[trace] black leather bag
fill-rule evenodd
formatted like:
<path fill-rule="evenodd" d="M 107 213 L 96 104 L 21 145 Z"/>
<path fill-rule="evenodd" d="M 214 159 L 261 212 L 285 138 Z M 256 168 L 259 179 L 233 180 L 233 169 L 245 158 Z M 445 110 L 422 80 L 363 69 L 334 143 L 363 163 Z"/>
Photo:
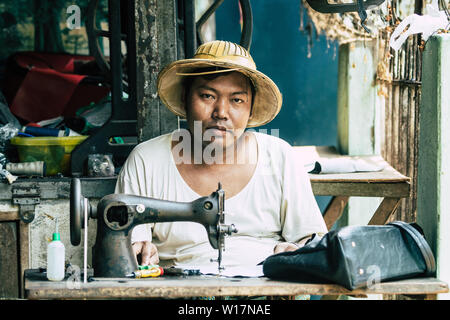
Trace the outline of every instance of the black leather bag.
<path fill-rule="evenodd" d="M 396 221 L 386 225 L 374 226 L 350 226 L 328 232 L 323 238 L 315 237 L 304 246 L 295 251 L 279 253 L 268 257 L 263 264 L 264 275 L 270 278 L 280 280 L 298 281 L 308 283 L 334 283 L 339 284 L 350 290 L 363 287 L 368 287 L 377 283 L 389 280 L 396 280 L 421 276 L 433 276 L 436 268 L 433 254 L 421 231 L 419 225 Z"/>

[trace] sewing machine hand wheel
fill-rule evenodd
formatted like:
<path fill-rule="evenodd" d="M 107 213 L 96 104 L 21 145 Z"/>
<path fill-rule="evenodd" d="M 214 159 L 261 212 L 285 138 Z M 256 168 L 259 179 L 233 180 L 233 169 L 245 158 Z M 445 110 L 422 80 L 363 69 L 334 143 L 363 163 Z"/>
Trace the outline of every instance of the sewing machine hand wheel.
<path fill-rule="evenodd" d="M 242 30 L 239 44 L 248 50 L 250 50 L 252 36 L 253 26 L 252 10 L 251 7 L 250 0 L 239 0 L 240 8 L 242 12 Z M 204 24 L 223 2 L 225 0 L 216 0 L 203 14 L 200 18 L 196 23 L 197 40 L 199 44 L 203 44 L 205 42 L 202 35 L 201 30 Z"/>
<path fill-rule="evenodd" d="M 80 244 L 81 238 L 81 229 L 84 229 L 85 212 L 87 212 L 88 216 L 95 217 L 95 210 L 81 193 L 81 183 L 78 178 L 74 178 L 71 182 L 70 193 L 70 237 L 72 245 L 77 246 Z"/>
<path fill-rule="evenodd" d="M 91 0 L 88 5 L 87 11 L 86 26 L 86 31 L 88 39 L 89 51 L 94 57 L 100 69 L 103 73 L 107 80 L 111 83 L 112 81 L 111 67 L 110 64 L 104 55 L 102 51 L 101 46 L 99 42 L 100 38 L 111 38 L 111 33 L 107 30 L 98 29 L 96 19 L 99 0 Z M 122 72 L 123 78 L 123 88 L 125 92 L 128 92 L 128 87 L 127 72 Z M 120 37 L 122 41 L 127 41 L 127 35 L 121 31 Z M 121 20 L 122 23 L 121 28 L 122 30 L 126 30 L 124 23 L 125 21 Z M 124 7 L 121 2 L 119 6 Z M 124 57 L 121 58 L 125 59 Z"/>

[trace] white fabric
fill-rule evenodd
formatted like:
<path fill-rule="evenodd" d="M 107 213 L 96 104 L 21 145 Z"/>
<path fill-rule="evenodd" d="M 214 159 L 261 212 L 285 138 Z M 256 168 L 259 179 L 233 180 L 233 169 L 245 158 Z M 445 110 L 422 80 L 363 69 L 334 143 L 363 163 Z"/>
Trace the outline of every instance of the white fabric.
<path fill-rule="evenodd" d="M 396 51 L 398 51 L 402 45 L 407 39 L 412 34 L 422 33 L 422 40 L 426 42 L 430 36 L 437 32 L 440 28 L 446 30 L 450 27 L 450 23 L 444 10 L 439 10 L 438 0 L 432 0 L 432 3 L 426 5 L 427 15 L 412 14 L 403 19 L 400 24 L 398 24 L 392 34 L 389 42 L 391 47 Z"/>
<path fill-rule="evenodd" d="M 293 154 L 291 146 L 281 139 L 260 133 L 254 132 L 258 146 L 258 161 L 254 174 L 248 184 L 239 193 L 225 201 L 225 224 L 234 223 L 239 232 L 225 238 L 225 250 L 223 254 L 223 266 L 255 265 L 271 255 L 276 244 L 283 241 L 294 242 L 310 234 L 317 232 L 327 233 L 325 224 L 312 192 L 311 185 L 303 163 L 298 163 Z M 116 187 L 116 193 L 125 193 L 173 201 L 190 202 L 201 196 L 192 190 L 183 179 L 177 169 L 171 152 L 171 133 L 140 143 L 132 152 L 121 170 Z M 132 234 L 132 242 L 151 239 L 151 228 L 153 228 L 153 243 L 157 246 L 161 263 L 167 262 L 179 265 L 204 265 L 211 264 L 210 259 L 217 259 L 217 251 L 211 247 L 204 226 L 193 222 L 165 222 L 136 226 Z"/>
<path fill-rule="evenodd" d="M 382 165 L 370 163 L 362 159 L 355 159 L 341 158 L 331 159 L 323 158 L 318 161 L 321 167 L 321 173 L 327 174 L 328 173 L 341 173 L 364 172 L 374 172 L 383 170 L 387 165 Z"/>

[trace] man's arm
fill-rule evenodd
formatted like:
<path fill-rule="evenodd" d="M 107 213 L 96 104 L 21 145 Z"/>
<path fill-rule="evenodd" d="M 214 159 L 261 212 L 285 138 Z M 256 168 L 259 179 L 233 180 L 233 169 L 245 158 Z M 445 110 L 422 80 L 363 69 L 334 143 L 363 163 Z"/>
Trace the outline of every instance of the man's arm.
<path fill-rule="evenodd" d="M 141 225 L 137 225 L 132 231 L 131 241 L 133 250 L 137 258 L 139 265 L 159 264 L 159 255 L 156 246 L 151 241 L 151 224 L 143 224 Z M 133 153 L 127 160 L 119 173 L 114 193 L 142 195 L 138 187 L 132 182 L 137 180 L 135 173 L 137 172 L 136 161 L 129 161 L 133 158 Z M 128 176 L 130 175 L 134 176 L 130 179 Z"/>
<path fill-rule="evenodd" d="M 286 154 L 284 166 L 283 179 L 283 200 L 281 209 L 282 223 L 282 237 L 288 242 L 283 242 L 276 245 L 274 249 L 274 253 L 296 250 L 301 247 L 316 233 L 322 235 L 328 232 L 327 228 L 313 193 L 310 180 L 302 161 L 296 157 L 292 147 Z"/>
<path fill-rule="evenodd" d="M 155 245 L 151 241 L 151 236 L 152 232 L 150 224 L 142 224 L 136 226 L 133 230 L 131 240 L 133 250 L 137 258 L 139 265 L 144 265 L 159 264 L 159 257 L 157 249 Z"/>

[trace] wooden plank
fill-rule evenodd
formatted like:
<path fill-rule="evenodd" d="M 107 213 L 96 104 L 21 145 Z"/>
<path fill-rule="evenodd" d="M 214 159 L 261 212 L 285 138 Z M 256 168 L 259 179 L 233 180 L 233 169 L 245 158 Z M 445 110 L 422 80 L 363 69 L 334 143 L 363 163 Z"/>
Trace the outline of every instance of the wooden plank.
<path fill-rule="evenodd" d="M 328 205 L 326 209 L 323 217 L 327 226 L 327 229 L 330 230 L 338 219 L 340 218 L 348 202 L 349 197 L 347 196 L 336 196 L 338 197 L 334 197 Z"/>
<path fill-rule="evenodd" d="M 19 213 L 18 211 L 0 211 L 0 222 L 5 221 L 15 221 L 20 220 Z"/>
<path fill-rule="evenodd" d="M 0 244 L 0 274 L 7 274 L 7 278 L 5 281 L 7 287 L 8 285 L 8 281 L 13 281 L 17 288 L 17 292 L 13 297 L 24 297 L 23 285 L 24 281 L 23 275 L 25 270 L 29 268 L 29 225 L 21 221 L 18 211 L 2 211 L 0 214 L 0 222 L 5 221 L 9 221 L 13 224 L 16 231 L 14 235 L 15 242 L 13 248 L 3 250 L 1 243 Z M 2 251 L 13 253 L 8 259 L 12 264 L 10 269 L 8 267 L 8 272 L 4 272 L 1 267 L 1 262 L 2 258 L 1 255 Z M 0 239 L 3 233 L 0 227 Z M 4 280 L 0 280 L 1 284 Z M 17 233 L 17 227 L 18 229 L 18 236 Z M 10 274 L 12 278 L 9 278 Z M 0 292 L 0 298 L 2 297 Z"/>
<path fill-rule="evenodd" d="M 406 124 L 406 128 L 407 132 L 406 135 L 407 139 L 406 140 L 405 170 L 404 174 L 411 177 L 414 176 L 414 161 L 415 157 L 414 150 L 415 132 L 411 129 L 416 127 L 414 126 L 415 102 L 415 88 L 408 87 L 408 103 Z M 411 201 L 412 199 L 416 199 L 416 181 L 413 179 L 411 187 L 411 199 L 407 199 L 404 210 L 404 215 L 405 219 L 401 221 L 409 222 L 413 222 L 415 215 L 415 200 Z"/>
<path fill-rule="evenodd" d="M 391 158 L 390 160 L 391 152 L 391 147 L 392 131 L 391 127 L 392 125 L 391 120 L 392 98 L 392 85 L 388 86 L 388 95 L 387 100 L 385 104 L 385 131 L 384 136 L 385 134 L 384 149 L 381 153 L 382 153 L 384 159 L 389 163 L 391 163 Z"/>
<path fill-rule="evenodd" d="M 388 170 L 385 170 L 377 172 L 355 172 L 351 173 L 331 174 L 309 174 L 310 180 L 313 182 L 335 182 L 376 183 L 385 183 L 410 182 L 411 180 L 410 178 L 400 174 L 400 173 Z"/>
<path fill-rule="evenodd" d="M 408 197 L 410 192 L 410 187 L 409 183 L 366 183 L 344 182 L 311 181 L 312 189 L 315 195 L 320 196 L 349 196 L 372 197 Z"/>
<path fill-rule="evenodd" d="M 24 278 L 25 270 L 30 267 L 30 260 L 29 256 L 30 254 L 29 243 L 30 245 L 29 238 L 29 224 L 22 222 L 24 221 L 19 221 L 19 262 L 20 262 L 19 266 L 20 295 L 23 299 L 24 295 Z"/>
<path fill-rule="evenodd" d="M 19 187 L 24 187 L 37 186 L 40 190 L 40 200 L 65 199 L 69 199 L 70 195 L 70 186 L 71 178 L 56 178 L 46 177 L 44 178 L 29 178 L 31 179 L 20 178 L 13 183 L 13 186 L 6 183 L 0 183 L 0 200 L 4 200 L 11 201 L 12 197 L 12 187 L 18 186 Z M 117 176 L 112 177 L 80 178 L 81 182 L 82 192 L 85 197 L 92 198 L 100 198 L 106 195 L 114 192 Z"/>
<path fill-rule="evenodd" d="M 407 132 L 409 101 L 409 86 L 402 86 L 400 89 L 400 95 L 399 118 L 399 131 L 398 135 L 399 143 L 398 162 L 396 168 L 399 172 L 403 174 L 407 174 L 407 162 L 409 151 L 407 145 L 408 136 Z M 406 221 L 405 217 L 406 213 L 409 209 L 409 202 L 403 200 L 401 204 L 400 212 L 401 216 L 401 221 Z M 407 66 L 407 62 L 405 58 L 405 63 Z"/>
<path fill-rule="evenodd" d="M 399 86 L 395 85 L 394 87 L 393 85 L 393 94 L 392 115 L 391 113 L 392 119 L 392 125 L 391 127 L 392 131 L 391 136 L 392 134 L 391 162 L 392 165 L 395 169 L 398 162 L 398 132 L 399 124 L 398 113 L 399 105 L 398 107 L 399 101 Z"/>
<path fill-rule="evenodd" d="M 397 208 L 399 204 L 401 199 L 397 198 L 392 198 L 388 197 L 382 200 L 382 202 L 376 211 L 371 219 L 368 224 L 371 225 L 384 225 L 387 221 L 389 218 Z"/>
<path fill-rule="evenodd" d="M 1 222 L 0 225 L 0 299 L 5 298 L 19 298 L 19 286 L 17 250 L 17 222 Z"/>
<path fill-rule="evenodd" d="M 389 300 L 437 300 L 437 294 L 429 294 L 413 295 L 404 294 L 396 296 L 395 296 Z"/>
<path fill-rule="evenodd" d="M 414 166 L 412 178 L 414 179 L 415 183 L 413 191 L 414 191 L 412 196 L 414 205 L 414 221 L 416 220 L 417 214 L 417 201 L 418 179 L 418 172 L 419 150 L 419 130 L 416 129 L 419 128 L 419 114 L 421 99 L 421 88 L 419 87 L 415 89 L 416 95 L 415 99 L 414 118 L 414 128 L 416 128 L 415 132 L 413 153 L 414 155 Z"/>
<path fill-rule="evenodd" d="M 389 85 L 385 106 L 385 138 L 384 148 L 381 152 L 383 156 L 392 166 L 403 174 L 411 177 L 411 195 L 409 199 L 403 199 L 400 205 L 392 219 L 410 222 L 415 221 L 417 204 L 417 171 L 418 137 L 419 130 L 418 119 L 418 113 L 421 96 L 421 72 L 422 52 L 418 49 L 419 36 L 416 35 L 410 38 L 399 51 L 393 53 L 393 58 L 391 58 L 389 67 L 390 73 L 393 77 L 394 82 L 385 84 Z"/>
<path fill-rule="evenodd" d="M 170 298 L 204 296 L 258 296 L 262 295 L 271 296 L 288 296 L 305 294 L 318 295 L 355 295 L 378 294 L 432 294 L 448 292 L 448 284 L 433 278 L 420 278 L 391 282 L 380 283 L 370 288 L 363 288 L 350 291 L 341 286 L 334 284 L 310 284 L 271 280 L 267 278 L 224 278 L 213 276 L 193 276 L 184 278 L 161 278 L 143 279 L 131 281 L 124 279 L 120 281 L 110 280 L 90 282 L 86 284 L 80 283 L 80 289 L 71 289 L 65 281 L 57 282 L 38 280 L 33 280 L 27 277 L 25 283 L 26 297 L 30 299 L 78 299 L 101 298 Z"/>

